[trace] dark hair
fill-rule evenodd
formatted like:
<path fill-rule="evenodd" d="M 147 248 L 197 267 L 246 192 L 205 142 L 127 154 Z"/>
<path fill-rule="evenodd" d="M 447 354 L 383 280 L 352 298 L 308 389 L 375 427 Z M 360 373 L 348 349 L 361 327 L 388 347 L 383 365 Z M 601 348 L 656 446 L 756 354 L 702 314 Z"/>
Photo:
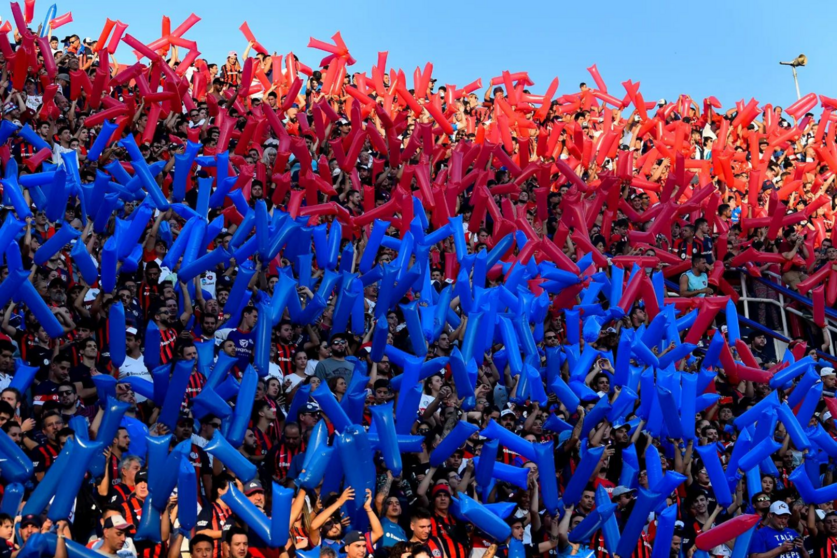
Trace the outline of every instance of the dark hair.
<path fill-rule="evenodd" d="M 203 542 L 208 543 L 211 545 L 215 545 L 213 539 L 207 535 L 200 533 L 193 536 L 189 541 L 189 547 L 190 553 L 194 554 L 194 550 L 197 545 L 198 544 Z"/>
<path fill-rule="evenodd" d="M 6 414 L 11 418 L 15 416 L 15 411 L 13 407 L 8 402 L 4 401 L 0 401 L 0 414 Z"/>
<path fill-rule="evenodd" d="M 411 515 L 411 521 L 418 520 L 427 519 L 431 519 L 432 517 L 431 513 L 425 508 L 421 507 L 417 507 Z"/>
<path fill-rule="evenodd" d="M 234 536 L 241 535 L 248 537 L 247 533 L 243 529 L 236 527 L 231 527 L 225 534 L 224 541 L 228 544 L 232 544 Z"/>
<path fill-rule="evenodd" d="M 13 393 L 15 397 L 18 404 L 22 401 L 22 395 L 20 391 L 16 388 L 11 387 L 7 387 L 0 392 L 0 394 L 4 393 L 9 392 Z"/>

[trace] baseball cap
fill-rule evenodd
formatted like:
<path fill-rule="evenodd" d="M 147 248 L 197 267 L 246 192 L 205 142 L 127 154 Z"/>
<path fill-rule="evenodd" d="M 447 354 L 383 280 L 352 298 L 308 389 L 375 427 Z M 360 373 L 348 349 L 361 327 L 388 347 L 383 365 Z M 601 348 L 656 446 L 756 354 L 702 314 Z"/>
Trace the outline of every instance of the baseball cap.
<path fill-rule="evenodd" d="M 623 495 L 635 492 L 635 489 L 630 488 L 620 485 L 615 488 L 612 492 L 611 497 L 613 499 L 617 498 Z"/>
<path fill-rule="evenodd" d="M 432 496 L 434 497 L 439 493 L 444 492 L 450 496 L 451 494 L 450 488 L 447 485 L 443 484 L 439 484 L 434 487 L 432 491 Z"/>
<path fill-rule="evenodd" d="M 837 376 L 837 373 L 833 367 L 825 367 L 821 369 L 820 376 L 822 377 L 833 376 Z"/>
<path fill-rule="evenodd" d="M 510 409 L 505 409 L 501 412 L 500 416 L 501 418 L 506 416 L 510 415 L 514 416 L 514 411 Z"/>
<path fill-rule="evenodd" d="M 229 50 L 228 57 L 237 57 L 237 55 L 236 51 L 230 51 Z"/>
<path fill-rule="evenodd" d="M 260 492 L 264 493 L 264 489 L 260 481 L 256 480 L 251 480 L 244 485 L 244 495 L 248 496 L 255 493 Z"/>
<path fill-rule="evenodd" d="M 788 506 L 785 502 L 781 501 L 777 501 L 772 503 L 769 509 L 769 513 L 776 515 L 790 515 L 791 513 Z"/>
<path fill-rule="evenodd" d="M 302 413 L 316 413 L 320 411 L 320 408 L 318 404 L 314 402 L 307 402 L 299 412 Z"/>
<path fill-rule="evenodd" d="M 825 411 L 820 417 L 820 422 L 824 424 L 827 421 L 832 418 L 832 414 L 828 411 Z"/>
<path fill-rule="evenodd" d="M 130 335 L 136 336 L 138 332 L 137 328 L 131 327 L 130 326 L 126 328 L 126 333 Z"/>
<path fill-rule="evenodd" d="M 365 537 L 362 531 L 354 530 L 348 532 L 344 538 L 344 548 L 358 542 L 365 542 Z"/>
<path fill-rule="evenodd" d="M 135 484 L 138 484 L 142 482 L 148 483 L 148 474 L 147 470 L 141 470 L 135 474 Z"/>
<path fill-rule="evenodd" d="M 816 511 L 817 516 L 820 521 L 824 520 L 826 516 L 826 511 L 819 509 L 814 510 Z"/>
<path fill-rule="evenodd" d="M 20 522 L 20 528 L 24 527 L 28 525 L 33 525 L 39 528 L 43 525 L 40 516 L 33 514 L 29 514 L 24 516 L 23 516 Z"/>
<path fill-rule="evenodd" d="M 113 528 L 119 530 L 125 530 L 130 528 L 134 526 L 127 522 L 122 515 L 115 515 L 106 519 L 103 526 L 104 529 L 108 529 Z"/>

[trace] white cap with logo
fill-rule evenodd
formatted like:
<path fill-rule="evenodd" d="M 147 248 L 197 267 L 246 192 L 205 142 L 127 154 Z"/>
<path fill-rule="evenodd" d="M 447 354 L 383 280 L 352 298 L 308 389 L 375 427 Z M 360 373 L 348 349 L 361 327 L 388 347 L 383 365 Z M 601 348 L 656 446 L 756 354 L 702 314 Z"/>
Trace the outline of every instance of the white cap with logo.
<path fill-rule="evenodd" d="M 777 502 L 772 503 L 769 510 L 770 513 L 776 515 L 789 515 L 791 514 L 790 510 L 788 506 L 785 502 L 779 501 L 775 501 Z"/>

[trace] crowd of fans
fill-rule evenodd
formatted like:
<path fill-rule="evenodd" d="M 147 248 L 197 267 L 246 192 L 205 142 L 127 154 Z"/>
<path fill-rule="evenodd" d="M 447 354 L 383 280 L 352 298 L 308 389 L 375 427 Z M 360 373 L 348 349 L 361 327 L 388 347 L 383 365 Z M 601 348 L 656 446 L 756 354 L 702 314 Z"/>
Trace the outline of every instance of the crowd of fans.
<path fill-rule="evenodd" d="M 596 272 L 615 282 L 615 265 L 632 272 L 671 279 L 659 299 L 685 313 L 723 295 L 737 301 L 743 282 L 762 300 L 777 296 L 761 278 L 770 278 L 814 302 L 794 302 L 803 314 L 837 297 L 837 247 L 833 246 L 834 125 L 828 98 L 821 118 L 771 105 L 723 108 L 713 97 L 699 103 L 687 97 L 647 104 L 631 81 L 624 101 L 611 96 L 593 67 L 595 88 L 536 96 L 527 75 L 504 73 L 485 87 L 438 86 L 430 67 L 417 71 L 412 89 L 402 72 L 387 70 L 384 53 L 370 75 L 350 72 L 352 60 L 337 34 L 332 54 L 315 70 L 250 41 L 240 60 L 233 51 L 221 65 L 185 53 L 182 32 L 157 46 L 158 60 L 145 66 L 121 65 L 92 39 L 50 37 L 49 52 L 16 28 L 12 42 L 0 35 L 0 87 L 4 122 L 29 127 L 51 149 L 47 158 L 21 133 L 0 147 L 5 177 L 3 223 L 24 222 L 4 256 L 3 280 L 22 268 L 64 331 L 55 338 L 25 302 L 12 297 L 3 310 L 0 338 L 0 427 L 31 460 L 35 473 L 25 485 L 25 502 L 82 424 L 96 441 L 107 403 L 100 376 L 116 378 L 115 398 L 129 406 L 115 437 L 105 441 L 105 474 L 86 474 L 70 516 L 53 523 L 45 515 L 0 513 L 0 556 L 16 556 L 35 533 L 56 534 L 55 556 L 78 553 L 71 540 L 107 556 L 154 558 L 259 556 L 441 558 L 519 556 L 514 540 L 531 556 L 613 555 L 600 528 L 580 542 L 568 535 L 601 505 L 597 490 L 615 504 L 617 525 L 624 529 L 649 482 L 645 464 L 651 449 L 661 454 L 662 469 L 686 477 L 667 499 L 678 515 L 670 545 L 656 549 L 660 509 L 649 515 L 632 556 L 693 556 L 698 536 L 744 513 L 761 516 L 751 540 L 730 539 L 707 553 L 758 558 L 832 557 L 837 549 L 837 510 L 802 499 L 790 474 L 802 466 L 822 487 L 832 484 L 833 462 L 792 442 L 782 421 L 759 419 L 757 432 L 780 443 L 756 490 L 739 471 L 732 505 L 720 506 L 698 447 L 712 446 L 727 466 L 743 430 L 732 423 L 747 410 L 775 393 L 785 402 L 802 383 L 777 386 L 703 360 L 712 338 L 740 328 L 721 314 L 695 334 L 697 350 L 676 362 L 676 375 L 715 374 L 704 393 L 720 395 L 695 415 L 694 432 L 662 437 L 640 402 L 655 395 L 632 384 L 639 397 L 620 417 L 585 421 L 603 399 L 612 406 L 631 389 L 616 371 L 623 330 L 650 331 L 655 315 L 645 294 L 615 313 L 617 301 L 589 288 Z M 313 397 L 292 408 L 296 395 L 326 386 L 343 407 L 361 381 L 363 427 L 372 426 L 372 407 L 402 400 L 407 387 L 393 380 L 405 371 L 392 355 L 415 352 L 416 331 L 403 304 L 437 296 L 451 286 L 445 327 L 431 336 L 422 312 L 427 360 L 445 358 L 421 380 L 422 394 L 407 432 L 423 438 L 420 452 L 403 452 L 403 470 L 395 475 L 375 453 L 376 487 L 364 494 L 329 476 L 314 490 L 299 486 L 309 438 L 320 421 L 339 434 Z M 228 376 L 238 386 L 256 356 L 260 299 L 273 296 L 285 276 L 297 281 L 298 306 L 320 309 L 299 321 L 286 309 L 270 330 L 270 369 L 261 371 L 240 455 L 259 469 L 256 479 L 241 479 L 204 449 L 226 426 L 227 418 L 198 411 L 195 400 L 208 384 L 202 366 L 193 366 L 174 428 L 159 422 L 161 406 L 127 379 L 160 381 L 149 365 L 197 362 L 202 343 L 236 360 Z M 273 224 L 286 212 L 337 232 L 341 273 L 382 273 L 362 285 L 363 315 L 338 320 L 340 295 L 352 280 L 322 297 L 317 285 L 328 281 L 323 245 L 309 235 L 268 261 L 252 249 L 252 267 L 234 257 L 186 281 L 179 275 L 187 261 L 166 256 L 203 203 L 199 185 L 209 179 L 223 199 L 206 216 L 209 252 L 220 247 L 238 256 L 263 203 Z M 557 484 L 562 495 L 588 450 L 605 448 L 578 501 L 547 510 L 537 463 L 501 444 L 497 463 L 528 470 L 525 482 L 477 485 L 475 463 L 489 437 L 476 433 L 436 467 L 429 457 L 461 420 L 483 429 L 493 421 L 530 444 L 553 443 Z M 501 291 L 528 308 L 545 295 L 548 309 L 530 330 L 536 353 L 525 365 L 542 370 L 544 399 L 515 372 L 507 338 L 491 329 L 473 369 L 473 398 L 466 397 L 447 359 L 467 346 L 482 290 Z M 794 359 L 812 358 L 821 395 L 808 423 L 837 438 L 829 403 L 837 387 L 837 375 L 818 350 L 830 348 L 829 331 L 804 317 L 792 320 L 793 340 L 786 349 L 760 330 L 742 330 L 742 341 L 725 343 L 732 359 L 774 375 Z M 200 510 L 194 530 L 180 528 L 176 493 L 160 515 L 161 541 L 135 539 L 149 492 L 149 439 L 169 435 L 172 448 L 190 440 Z M 258 509 L 270 513 L 273 482 L 294 489 L 287 544 L 273 549 L 221 498 L 231 490 L 240 491 Z M 145 220 L 135 272 L 124 261 L 113 290 L 85 279 L 72 253 L 80 243 L 104 271 L 107 242 L 139 218 Z M 493 540 L 457 510 L 464 495 L 485 504 L 513 503 L 510 540 Z M 171 208 L 152 206 L 148 188 L 127 185 L 121 175 L 138 167 L 119 139 L 132 135 Z M 76 160 L 80 181 L 57 216 L 45 207 L 59 192 L 27 177 L 68 168 Z M 121 302 L 126 322 L 124 363 L 111 362 L 110 310 Z M 560 376 L 581 396 L 575 409 L 555 391 L 544 367 L 561 353 Z M 584 281 L 553 289 L 534 262 L 550 261 Z M 35 254 L 64 226 L 81 234 L 40 264 Z M 375 218 L 391 222 L 368 270 L 362 264 Z M 758 303 L 750 308 L 752 319 L 772 330 L 781 325 L 776 304 Z M 418 237 L 447 225 L 464 227 L 464 246 L 449 236 L 427 246 Z M 9 169 L 14 166 L 31 216 L 9 201 Z M 478 262 L 511 232 L 517 241 L 479 273 Z M 389 300 L 414 264 L 425 267 L 421 283 Z M 11 386 L 23 364 L 39 369 L 25 393 Z M 251 274 L 239 308 L 227 304 L 242 272 Z M 99 110 L 112 110 L 117 131 L 88 122 Z M 88 185 L 103 182 L 108 193 L 92 210 Z M 580 374 L 573 368 L 587 345 L 598 353 Z M 377 331 L 395 351 L 373 359 Z M 87 157 L 101 133 L 114 134 L 102 153 Z M 347 512 L 352 501 L 369 517 L 361 528 Z M 690 333 L 686 327 L 677 342 L 651 349 L 661 359 Z M 186 159 L 185 191 L 177 194 L 177 166 Z M 587 336 L 587 316 L 600 316 L 595 337 Z M 574 342 L 581 323 L 575 305 L 583 309 L 585 340 Z M 626 473 L 627 452 L 639 457 L 639 468 Z M 515 267 L 536 268 L 526 282 L 516 277 Z M 396 263 L 399 283 L 385 281 Z M 411 224 L 427 220 L 421 235 Z"/>

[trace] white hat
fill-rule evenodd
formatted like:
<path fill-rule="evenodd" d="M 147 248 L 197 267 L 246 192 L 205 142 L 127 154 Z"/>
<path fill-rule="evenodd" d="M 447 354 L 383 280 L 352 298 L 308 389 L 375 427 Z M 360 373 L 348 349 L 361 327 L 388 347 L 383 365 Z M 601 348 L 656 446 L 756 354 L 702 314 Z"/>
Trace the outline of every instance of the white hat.
<path fill-rule="evenodd" d="M 504 409 L 500 414 L 501 418 L 507 416 L 507 415 L 511 415 L 514 416 L 515 414 L 513 410 L 509 409 Z"/>
<path fill-rule="evenodd" d="M 821 369 L 820 376 L 822 377 L 833 376 L 837 376 L 837 373 L 833 367 L 825 367 Z"/>
<path fill-rule="evenodd" d="M 666 100 L 667 99 L 662 98 L 657 102 L 658 106 L 664 106 L 668 104 Z"/>
<path fill-rule="evenodd" d="M 832 418 L 832 415 L 828 410 L 821 415 L 820 420 L 823 423 Z"/>
<path fill-rule="evenodd" d="M 613 489 L 611 496 L 612 499 L 619 497 L 625 494 L 629 494 L 635 492 L 635 489 L 630 488 L 620 485 Z"/>
<path fill-rule="evenodd" d="M 820 521 L 824 520 L 826 516 L 826 512 L 825 511 L 820 509 L 816 509 L 816 514 L 818 518 Z"/>
<path fill-rule="evenodd" d="M 788 506 L 785 502 L 781 501 L 777 501 L 772 503 L 769 509 L 769 513 L 776 515 L 790 515 L 791 513 Z"/>

